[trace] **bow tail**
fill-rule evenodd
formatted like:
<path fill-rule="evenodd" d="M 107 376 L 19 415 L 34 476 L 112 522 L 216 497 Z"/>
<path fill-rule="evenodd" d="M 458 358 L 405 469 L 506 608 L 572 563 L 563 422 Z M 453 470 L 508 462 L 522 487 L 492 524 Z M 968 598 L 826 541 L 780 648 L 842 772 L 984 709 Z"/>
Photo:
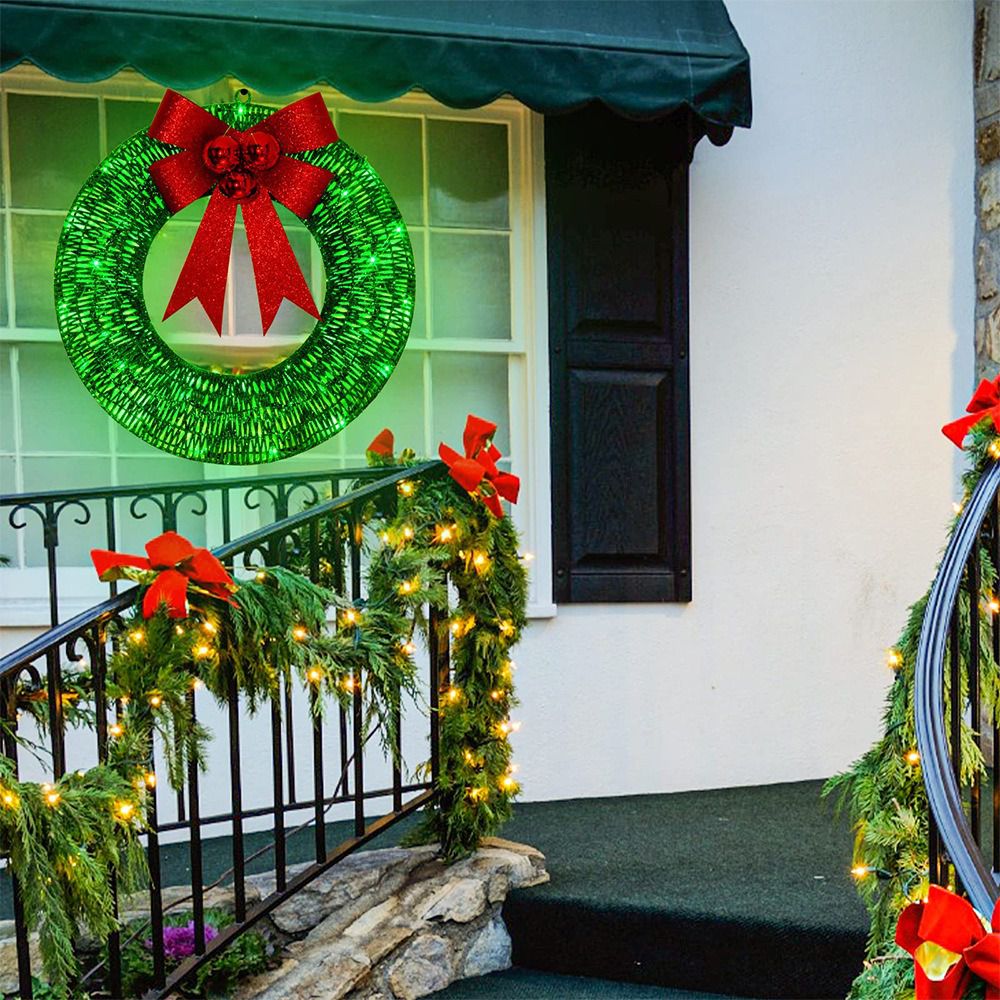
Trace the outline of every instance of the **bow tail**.
<path fill-rule="evenodd" d="M 269 194 L 262 191 L 258 196 L 243 203 L 243 215 L 257 289 L 263 329 L 265 336 L 276 315 L 283 299 L 287 298 L 306 312 L 318 319 L 320 315 Z"/>
<path fill-rule="evenodd" d="M 168 616 L 172 618 L 183 618 L 187 616 L 187 596 L 188 577 L 176 569 L 168 569 L 159 573 L 146 592 L 143 601 L 143 616 L 149 619 L 156 611 L 161 603 L 166 605 Z"/>
<path fill-rule="evenodd" d="M 236 201 L 225 196 L 216 188 L 213 192 L 164 314 L 164 320 L 194 299 L 200 302 L 220 337 L 221 331 L 226 287 L 237 205 Z"/>

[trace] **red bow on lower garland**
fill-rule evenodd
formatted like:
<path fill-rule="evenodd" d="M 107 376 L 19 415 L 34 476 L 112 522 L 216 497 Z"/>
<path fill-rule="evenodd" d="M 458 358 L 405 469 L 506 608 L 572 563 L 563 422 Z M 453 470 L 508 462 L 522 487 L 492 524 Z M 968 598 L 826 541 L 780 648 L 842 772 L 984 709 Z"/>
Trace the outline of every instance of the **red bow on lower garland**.
<path fill-rule="evenodd" d="M 170 212 L 176 213 L 211 190 L 210 200 L 166 309 L 164 320 L 193 299 L 199 300 L 220 336 L 233 231 L 238 207 L 242 209 L 257 289 L 263 328 L 265 335 L 285 297 L 318 319 L 318 311 L 274 207 L 273 198 L 304 219 L 312 212 L 334 176 L 331 172 L 287 155 L 326 146 L 339 140 L 320 93 L 313 94 L 278 111 L 246 131 L 238 131 L 178 93 L 167 90 L 148 132 L 152 138 L 182 148 L 183 152 L 153 162 L 148 169 Z"/>
<path fill-rule="evenodd" d="M 237 586 L 222 564 L 208 549 L 195 547 L 191 542 L 173 531 L 168 531 L 148 542 L 145 546 L 148 558 L 98 549 L 91 550 L 91 557 L 100 579 L 105 582 L 125 578 L 149 584 L 143 600 L 142 611 L 145 618 L 151 617 L 162 603 L 166 604 L 169 617 L 184 618 L 188 615 L 187 592 L 189 585 L 213 597 L 234 603 L 230 595 Z"/>
<path fill-rule="evenodd" d="M 503 518 L 503 509 L 500 501 L 501 497 L 513 503 L 517 502 L 520 482 L 518 477 L 512 474 L 499 471 L 496 463 L 503 455 L 491 441 L 497 428 L 496 424 L 470 414 L 463 435 L 464 457 L 442 442 L 439 446 L 439 455 L 448 467 L 451 477 L 473 495 L 479 497 L 487 508 L 498 518 Z"/>
<path fill-rule="evenodd" d="M 912 904 L 901 912 L 897 925 L 896 943 L 914 957 L 916 1000 L 951 1000 L 962 997 L 975 975 L 986 982 L 986 1000 L 1000 1000 L 1000 901 L 994 909 L 991 928 L 985 926 L 984 922 L 968 901 L 949 891 L 932 884 L 926 902 Z"/>
<path fill-rule="evenodd" d="M 1000 375 L 992 381 L 982 380 L 966 408 L 968 415 L 945 425 L 941 430 L 957 447 L 961 448 L 965 437 L 977 423 L 985 419 L 992 419 L 995 428 L 1000 432 Z"/>

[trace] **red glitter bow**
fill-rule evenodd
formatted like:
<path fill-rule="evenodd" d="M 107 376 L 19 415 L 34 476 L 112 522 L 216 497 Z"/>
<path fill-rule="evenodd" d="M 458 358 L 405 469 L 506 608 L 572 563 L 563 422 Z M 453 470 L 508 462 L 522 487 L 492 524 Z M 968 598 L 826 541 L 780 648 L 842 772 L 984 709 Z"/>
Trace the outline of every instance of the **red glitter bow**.
<path fill-rule="evenodd" d="M 463 436 L 464 457 L 443 443 L 439 444 L 439 455 L 448 467 L 451 477 L 473 495 L 479 497 L 487 508 L 498 518 L 503 518 L 503 509 L 500 501 L 501 497 L 513 503 L 517 502 L 520 482 L 519 477 L 498 470 L 496 463 L 501 457 L 501 453 L 491 441 L 497 428 L 497 424 L 469 414 Z"/>
<path fill-rule="evenodd" d="M 241 205 L 254 272 L 264 334 L 268 330 L 285 297 L 318 319 L 319 313 L 272 202 L 277 200 L 304 220 L 312 211 L 335 175 L 329 171 L 286 155 L 327 146 L 339 138 L 319 93 L 290 104 L 244 132 L 235 129 L 176 92 L 167 89 L 149 130 L 150 137 L 180 148 L 184 151 L 153 162 L 148 168 L 169 212 L 176 213 L 211 190 L 211 197 L 164 314 L 165 319 L 194 299 L 199 300 L 220 336 L 232 238 L 237 209 Z"/>
<path fill-rule="evenodd" d="M 949 891 L 932 884 L 926 902 L 912 904 L 902 911 L 897 923 L 896 943 L 914 957 L 916 1000 L 949 1000 L 963 996 L 973 975 L 986 981 L 986 1000 L 1000 1000 L 1000 903 L 994 908 L 991 929 L 984 926 L 984 922 L 968 901 Z"/>
<path fill-rule="evenodd" d="M 126 578 L 149 584 L 143 600 L 142 610 L 144 617 L 149 618 L 154 614 L 161 603 L 166 603 L 169 617 L 184 618 L 188 615 L 187 592 L 189 585 L 214 597 L 233 603 L 230 594 L 237 586 L 222 564 L 208 549 L 195 547 L 189 540 L 172 531 L 168 531 L 148 542 L 145 547 L 149 558 L 99 549 L 92 549 L 91 557 L 100 579 L 104 581 Z M 157 574 L 150 581 L 150 572 Z M 129 570 L 146 571 L 136 573 Z"/>
<path fill-rule="evenodd" d="M 957 447 L 961 448 L 965 437 L 974 426 L 984 419 L 991 418 L 995 427 L 1000 433 L 1000 375 L 992 381 L 982 380 L 966 408 L 969 414 L 943 426 L 942 431 Z"/>

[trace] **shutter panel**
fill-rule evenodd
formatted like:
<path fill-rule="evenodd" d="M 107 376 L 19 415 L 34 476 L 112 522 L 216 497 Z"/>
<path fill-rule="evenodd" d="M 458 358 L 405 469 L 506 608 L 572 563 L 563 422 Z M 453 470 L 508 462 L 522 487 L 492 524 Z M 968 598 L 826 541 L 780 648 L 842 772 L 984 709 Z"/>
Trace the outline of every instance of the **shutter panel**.
<path fill-rule="evenodd" d="M 688 601 L 691 595 L 687 309 L 687 170 L 692 142 L 683 122 L 630 122 L 599 108 L 589 108 L 569 115 L 546 119 L 545 148 L 549 275 L 553 504 L 554 589 L 556 602 Z"/>

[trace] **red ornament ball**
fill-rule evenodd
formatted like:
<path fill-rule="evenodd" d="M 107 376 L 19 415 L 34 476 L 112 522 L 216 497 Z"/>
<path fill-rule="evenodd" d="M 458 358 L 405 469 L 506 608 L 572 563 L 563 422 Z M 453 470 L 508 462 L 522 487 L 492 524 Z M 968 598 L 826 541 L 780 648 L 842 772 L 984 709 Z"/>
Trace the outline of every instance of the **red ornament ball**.
<path fill-rule="evenodd" d="M 239 166 L 240 162 L 240 144 L 235 138 L 227 134 L 223 134 L 211 140 L 204 146 L 202 155 L 203 161 L 209 170 L 217 174 L 223 174 Z"/>
<path fill-rule="evenodd" d="M 279 144 L 275 138 L 267 132 L 258 130 L 250 132 L 242 138 L 241 143 L 242 159 L 244 166 L 252 170 L 266 170 L 271 168 L 276 164 L 281 152 Z"/>
<path fill-rule="evenodd" d="M 237 168 L 230 171 L 219 181 L 218 188 L 225 196 L 237 200 L 245 200 L 254 196 L 258 189 L 258 183 L 255 177 L 247 170 Z"/>

